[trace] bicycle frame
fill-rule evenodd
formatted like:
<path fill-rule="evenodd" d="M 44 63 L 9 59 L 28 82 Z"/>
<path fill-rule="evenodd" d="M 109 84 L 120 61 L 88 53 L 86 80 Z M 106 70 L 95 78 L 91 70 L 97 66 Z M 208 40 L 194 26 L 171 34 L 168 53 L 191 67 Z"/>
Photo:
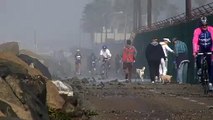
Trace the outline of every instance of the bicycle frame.
<path fill-rule="evenodd" d="M 201 74 L 200 78 L 201 82 L 202 85 L 204 90 L 204 94 L 208 94 L 209 90 L 209 78 L 210 80 L 209 76 L 210 78 L 208 71 L 208 67 L 210 67 L 212 66 L 208 66 L 207 60 L 206 59 L 207 55 L 212 55 L 212 52 L 207 52 L 203 53 L 197 53 L 197 56 L 201 56 Z"/>
<path fill-rule="evenodd" d="M 108 78 L 108 71 L 110 67 L 108 66 L 110 66 L 109 61 L 109 59 L 103 59 L 103 62 L 101 66 L 101 73 L 102 71 L 101 75 L 103 79 Z"/>
<path fill-rule="evenodd" d="M 93 60 L 91 63 L 91 67 L 90 71 L 91 75 L 95 75 L 96 73 L 95 74 L 96 70 L 96 61 Z"/>

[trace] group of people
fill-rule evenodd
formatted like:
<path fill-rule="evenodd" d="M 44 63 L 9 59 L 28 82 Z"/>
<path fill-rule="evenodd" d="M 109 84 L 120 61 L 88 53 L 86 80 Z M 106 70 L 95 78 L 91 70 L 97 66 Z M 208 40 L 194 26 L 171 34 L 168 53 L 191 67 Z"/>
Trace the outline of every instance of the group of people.
<path fill-rule="evenodd" d="M 150 77 L 153 84 L 156 80 L 159 80 L 161 75 L 166 75 L 167 73 L 168 57 L 168 53 L 171 53 L 175 55 L 175 63 L 177 71 L 177 77 L 176 79 L 178 83 L 186 83 L 187 78 L 187 70 L 189 61 L 188 56 L 188 49 L 186 44 L 182 41 L 176 38 L 173 38 L 171 42 L 169 38 L 164 38 L 161 42 L 156 38 L 155 37 L 147 47 L 145 52 L 149 67 L 150 73 Z M 202 58 L 205 57 L 207 61 L 208 70 L 209 82 L 209 88 L 213 90 L 212 84 L 213 82 L 213 67 L 212 69 L 213 63 L 213 57 L 212 53 L 213 49 L 213 27 L 208 25 L 207 18 L 205 17 L 201 17 L 199 23 L 199 25 L 194 31 L 192 43 L 193 47 L 193 52 L 194 60 L 196 61 L 197 71 L 196 76 L 201 76 L 202 74 L 201 69 Z M 174 42 L 174 50 L 173 50 L 167 45 L 172 42 L 173 44 Z M 198 56 L 197 53 L 204 53 L 202 56 Z M 201 81 L 202 83 L 202 78 Z"/>
<path fill-rule="evenodd" d="M 160 81 L 160 76 L 166 75 L 167 74 L 168 64 L 168 54 L 169 52 L 175 55 L 175 64 L 177 72 L 177 82 L 181 84 L 186 82 L 186 75 L 182 75 L 186 73 L 187 73 L 187 68 L 189 60 L 188 59 L 188 49 L 185 43 L 181 41 L 176 38 L 173 38 L 172 41 L 174 44 L 174 50 L 173 50 L 167 45 L 171 42 L 169 38 L 164 38 L 162 39 L 164 40 L 160 41 L 156 38 L 155 37 L 147 47 L 145 53 L 149 68 L 150 74 L 150 78 L 152 83 L 155 83 L 156 81 Z"/>
<path fill-rule="evenodd" d="M 116 73 L 120 73 L 120 64 L 124 65 L 123 66 L 124 74 L 125 74 L 125 78 L 127 81 L 131 81 L 132 76 L 133 64 L 135 61 L 137 52 L 135 48 L 132 44 L 132 42 L 131 40 L 127 40 L 122 52 L 122 55 L 117 54 L 115 57 L 115 66 Z M 89 63 L 89 70 L 90 72 L 95 69 L 96 69 L 96 62 L 101 62 L 101 64 L 105 64 L 103 63 L 107 62 L 109 69 L 111 65 L 110 62 L 112 55 L 110 51 L 107 47 L 106 45 L 103 45 L 101 50 L 100 51 L 99 57 L 96 57 L 94 53 L 91 54 L 88 61 Z M 79 49 L 78 48 L 75 54 L 75 62 L 76 70 L 75 68 L 76 74 L 80 75 L 80 68 L 82 56 Z"/>
<path fill-rule="evenodd" d="M 98 61 L 105 62 L 109 63 L 108 62 L 111 58 L 112 56 L 110 51 L 107 47 L 106 45 L 103 45 L 101 50 L 100 51 L 100 57 L 95 57 L 97 56 L 93 53 L 92 52 L 89 58 L 89 72 L 93 71 L 92 70 L 92 69 L 95 70 L 96 70 L 96 62 Z M 80 68 L 82 61 L 82 55 L 79 49 L 78 48 L 75 54 L 75 71 L 77 75 L 80 75 L 81 74 L 81 70 Z M 110 64 L 108 64 L 109 66 L 110 68 Z"/>
<path fill-rule="evenodd" d="M 175 57 L 176 75 L 176 79 L 178 83 L 186 83 L 187 77 L 188 63 L 190 62 L 188 58 L 188 49 L 186 44 L 182 41 L 177 38 L 173 38 L 171 41 L 169 38 L 164 38 L 160 41 L 159 39 L 155 38 L 151 40 L 151 42 L 146 48 L 146 49 L 145 53 L 149 68 L 151 82 L 154 83 L 158 80 L 160 80 L 160 76 L 162 75 L 166 75 L 167 74 L 168 64 L 168 54 L 170 53 L 174 55 Z M 203 56 L 197 56 L 197 53 L 202 52 L 212 52 L 213 50 L 213 27 L 212 27 L 207 24 L 207 19 L 206 17 L 202 17 L 199 23 L 199 27 L 194 30 L 193 41 L 192 39 L 193 49 L 193 54 L 196 61 L 197 69 L 197 71 L 200 71 L 201 67 L 201 57 Z M 123 64 L 123 68 L 126 80 L 131 81 L 133 67 L 133 63 L 134 63 L 136 59 L 137 51 L 133 45 L 131 40 L 127 40 L 122 53 L 121 60 Z M 210 87 L 212 86 L 213 80 L 213 70 L 212 66 L 213 58 L 211 54 L 207 55 L 205 54 L 206 59 L 207 57 L 208 69 L 208 73 L 210 77 L 209 82 Z M 106 59 L 111 59 L 112 56 L 110 51 L 105 44 L 102 48 L 100 51 L 100 57 L 101 58 L 103 62 Z M 82 57 L 81 56 L 81 55 L 77 54 L 76 57 L 76 64 L 81 62 L 77 59 Z M 174 48 L 172 49 L 168 46 L 169 42 L 174 44 Z M 119 56 L 118 54 L 117 61 L 120 61 Z"/>

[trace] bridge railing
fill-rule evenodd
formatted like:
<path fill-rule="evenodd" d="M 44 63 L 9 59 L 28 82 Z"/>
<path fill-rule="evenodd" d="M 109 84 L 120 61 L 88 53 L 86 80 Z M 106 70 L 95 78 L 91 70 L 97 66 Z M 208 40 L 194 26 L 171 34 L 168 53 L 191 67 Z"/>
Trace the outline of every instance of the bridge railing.
<path fill-rule="evenodd" d="M 142 26 L 135 30 L 134 31 L 134 36 L 137 33 L 139 33 L 151 31 L 159 29 L 170 26 L 175 25 L 186 22 L 192 20 L 199 18 L 202 16 L 206 16 L 211 15 L 213 14 L 213 2 L 210 3 L 191 10 L 191 14 L 188 18 L 185 13 L 180 14 L 176 16 L 168 18 L 164 20 L 153 23 L 151 26 Z"/>

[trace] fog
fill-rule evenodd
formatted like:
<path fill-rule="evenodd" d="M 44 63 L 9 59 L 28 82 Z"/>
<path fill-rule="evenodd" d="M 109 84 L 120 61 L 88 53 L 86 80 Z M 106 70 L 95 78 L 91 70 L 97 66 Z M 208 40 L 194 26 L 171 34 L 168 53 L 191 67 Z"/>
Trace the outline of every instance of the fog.
<path fill-rule="evenodd" d="M 39 51 L 45 51 L 63 49 L 69 48 L 73 46 L 79 46 L 80 32 L 81 34 L 80 25 L 82 13 L 84 6 L 91 0 L 0 0 L 0 41 L 1 43 L 9 41 L 17 41 L 22 48 L 30 49 L 32 50 L 36 49 L 36 45 Z"/>
<path fill-rule="evenodd" d="M 84 8 L 86 4 L 93 0 L 0 0 L 0 43 L 11 41 L 17 41 L 22 48 L 41 51 L 49 51 L 62 49 L 66 49 L 70 48 L 74 46 L 79 47 L 90 47 L 89 43 L 90 43 L 89 37 L 85 36 L 85 35 L 80 28 L 81 20 Z M 170 3 L 176 6 L 176 14 L 183 13 L 185 8 L 184 3 L 186 2 L 183 0 L 169 0 Z M 169 17 L 174 16 L 174 13 L 168 13 L 169 9 L 174 9 L 165 5 L 166 8 L 160 12 L 160 15 L 157 20 L 162 20 Z M 193 5 L 191 6 L 196 7 L 200 6 L 203 2 L 196 3 L 192 1 Z M 205 1 L 211 2 L 211 0 L 207 0 Z M 203 4 L 207 4 L 204 1 Z"/>
<path fill-rule="evenodd" d="M 181 14 L 185 12 L 185 0 L 166 0 L 162 0 L 159 2 L 163 5 L 164 5 L 166 1 L 170 2 L 169 3 L 169 5 L 165 5 L 164 7 L 165 8 L 161 10 L 159 15 L 157 19 L 157 21 L 163 20 L 167 18 L 175 16 L 179 14 Z M 203 5 L 205 5 L 212 2 L 212 0 L 192 0 L 192 9 L 199 7 Z M 159 0 L 153 0 L 153 7 L 159 7 L 159 3 L 155 4 L 157 3 L 155 2 Z"/>

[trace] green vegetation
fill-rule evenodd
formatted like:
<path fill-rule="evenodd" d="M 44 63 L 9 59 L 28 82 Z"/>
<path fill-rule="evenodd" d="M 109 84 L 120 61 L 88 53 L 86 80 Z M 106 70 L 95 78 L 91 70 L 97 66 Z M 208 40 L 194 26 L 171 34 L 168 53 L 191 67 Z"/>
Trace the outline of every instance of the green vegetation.
<path fill-rule="evenodd" d="M 64 112 L 65 111 L 58 110 L 51 108 L 49 108 L 48 111 L 49 116 L 50 120 L 71 120 L 75 118 L 80 118 L 84 117 L 89 119 L 92 115 L 93 116 L 98 115 L 98 113 L 94 111 L 88 110 L 76 110 L 72 112 L 68 113 Z"/>
<path fill-rule="evenodd" d="M 49 108 L 48 111 L 49 116 L 50 120 L 70 120 L 70 118 L 68 114 L 64 112 L 51 108 Z"/>

